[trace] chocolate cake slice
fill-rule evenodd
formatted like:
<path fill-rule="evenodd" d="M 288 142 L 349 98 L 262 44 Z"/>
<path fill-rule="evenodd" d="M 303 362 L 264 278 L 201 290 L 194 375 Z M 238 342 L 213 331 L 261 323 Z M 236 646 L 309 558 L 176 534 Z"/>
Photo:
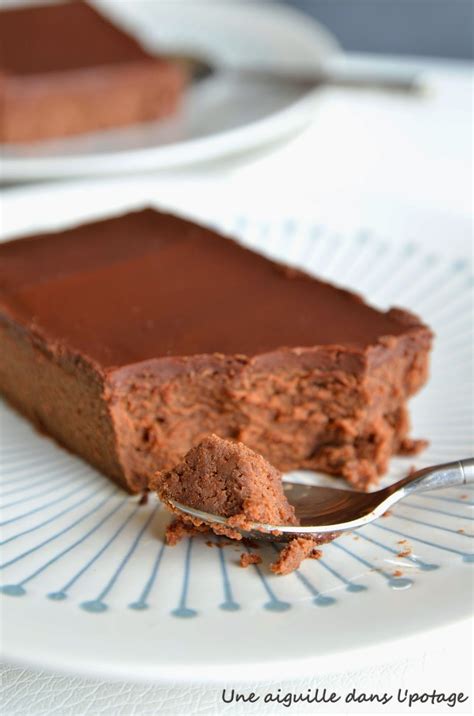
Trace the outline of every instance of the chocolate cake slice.
<path fill-rule="evenodd" d="M 166 59 L 151 55 L 133 38 L 110 22 L 85 2 L 74 1 L 36 6 L 5 8 L 0 11 L 0 142 L 28 142 L 122 126 L 160 118 L 174 111 L 182 94 L 185 78 L 180 68 Z"/>
<path fill-rule="evenodd" d="M 159 472 L 150 480 L 150 489 L 156 491 L 159 497 L 172 511 L 176 512 L 173 501 L 213 515 L 229 518 L 229 524 L 243 528 L 253 522 L 275 525 L 298 525 L 293 508 L 288 502 L 283 491 L 281 474 L 262 457 L 241 443 L 230 441 L 212 435 L 207 437 L 188 452 L 180 463 L 171 470 Z"/>
<path fill-rule="evenodd" d="M 384 313 L 365 304 L 360 297 L 267 259 L 210 230 L 180 218 L 148 209 L 61 231 L 0 244 L 0 392 L 42 430 L 133 492 L 144 489 L 154 471 L 170 469 L 195 445 L 211 433 L 241 441 L 283 471 L 298 468 L 314 469 L 345 477 L 356 486 L 364 488 L 384 472 L 391 454 L 415 447 L 408 440 L 407 401 L 426 381 L 432 333 L 417 317 L 396 308 Z"/>

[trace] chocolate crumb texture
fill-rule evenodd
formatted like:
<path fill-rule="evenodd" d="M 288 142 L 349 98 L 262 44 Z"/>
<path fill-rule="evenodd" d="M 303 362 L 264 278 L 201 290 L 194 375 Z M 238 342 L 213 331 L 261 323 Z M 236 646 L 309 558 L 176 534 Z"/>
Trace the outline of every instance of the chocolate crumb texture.
<path fill-rule="evenodd" d="M 241 553 L 239 563 L 241 567 L 245 568 L 250 565 L 254 565 L 259 564 L 263 561 L 260 555 L 256 553 Z"/>
<path fill-rule="evenodd" d="M 412 553 L 412 552 L 411 548 L 407 548 L 407 549 L 400 551 L 397 555 L 398 558 L 402 558 L 410 556 Z"/>
<path fill-rule="evenodd" d="M 222 539 L 218 541 L 214 541 L 210 540 L 206 541 L 206 545 L 211 548 L 215 548 L 222 549 L 231 546 L 236 546 L 236 542 L 232 540 L 224 540 Z"/>
<path fill-rule="evenodd" d="M 148 501 L 149 495 L 148 491 L 143 491 L 139 499 L 138 504 L 141 506 L 147 505 Z"/>
<path fill-rule="evenodd" d="M 251 549 L 259 549 L 261 548 L 261 544 L 255 540 L 252 539 L 247 537 L 244 537 L 242 541 L 243 544 L 247 547 Z"/>
<path fill-rule="evenodd" d="M 207 526 L 199 526 L 195 525 L 190 522 L 186 522 L 178 518 L 172 521 L 167 527 L 165 533 L 165 541 L 170 546 L 174 546 L 184 539 L 190 537 L 210 531 Z"/>
<path fill-rule="evenodd" d="M 429 446 L 429 441 L 422 439 L 413 439 L 406 437 L 400 443 L 398 453 L 403 456 L 415 456 L 419 454 Z"/>
<path fill-rule="evenodd" d="M 277 560 L 270 565 L 271 571 L 279 575 L 285 575 L 289 574 L 298 568 L 303 560 L 307 558 L 319 559 L 322 555 L 322 552 L 316 548 L 315 543 L 311 538 L 297 537 L 289 542 L 281 552 Z"/>

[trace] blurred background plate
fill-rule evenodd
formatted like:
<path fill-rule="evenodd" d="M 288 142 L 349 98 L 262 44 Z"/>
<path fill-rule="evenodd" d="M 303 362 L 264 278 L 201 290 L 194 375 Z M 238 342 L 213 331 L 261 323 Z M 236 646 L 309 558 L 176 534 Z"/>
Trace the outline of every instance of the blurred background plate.
<path fill-rule="evenodd" d="M 26 145 L 2 146 L 1 180 L 7 182 L 72 176 L 171 168 L 242 152 L 290 135 L 305 126 L 314 113 L 317 91 L 306 93 L 297 87 L 251 84 L 222 73 L 193 86 L 187 92 L 182 111 L 172 119 L 75 137 Z M 273 3 L 209 2 L 164 2 L 96 0 L 95 5 L 132 31 L 150 50 L 172 52 L 184 48 L 230 65 L 275 65 L 283 68 L 294 63 L 315 67 L 339 50 L 335 39 L 314 20 L 293 9 Z"/>

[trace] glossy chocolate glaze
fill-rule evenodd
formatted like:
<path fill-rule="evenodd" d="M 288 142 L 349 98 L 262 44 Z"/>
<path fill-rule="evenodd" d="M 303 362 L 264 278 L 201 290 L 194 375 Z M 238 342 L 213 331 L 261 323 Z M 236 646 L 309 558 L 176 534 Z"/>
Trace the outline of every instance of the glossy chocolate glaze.
<path fill-rule="evenodd" d="M 153 358 L 215 353 L 252 356 L 274 351 L 280 347 L 348 346 L 358 351 L 376 343 L 383 336 L 397 336 L 407 332 L 407 325 L 394 314 L 376 311 L 353 294 L 276 264 L 207 229 L 173 216 L 149 209 L 57 233 L 11 241 L 0 246 L 0 308 L 11 319 L 49 339 L 90 358 L 102 368 L 119 367 Z"/>
<path fill-rule="evenodd" d="M 0 12 L 0 71 L 13 75 L 34 75 L 82 69 L 120 63 L 138 62 L 151 58 L 134 39 L 116 27 L 85 2 L 65 2 L 67 3 L 5 9 Z"/>

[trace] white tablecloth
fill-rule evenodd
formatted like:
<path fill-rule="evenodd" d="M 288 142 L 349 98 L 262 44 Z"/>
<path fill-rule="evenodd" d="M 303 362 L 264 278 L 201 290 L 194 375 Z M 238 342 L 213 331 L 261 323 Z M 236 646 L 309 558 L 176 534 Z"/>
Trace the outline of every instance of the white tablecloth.
<path fill-rule="evenodd" d="M 429 652 L 393 662 L 386 662 L 388 654 L 380 654 L 380 665 L 359 670 L 356 663 L 350 672 L 319 675 L 300 681 L 264 683 L 258 681 L 237 686 L 230 675 L 226 687 L 247 694 L 254 692 L 262 698 L 269 692 L 276 694 L 279 687 L 283 696 L 287 693 L 307 693 L 308 688 L 346 694 L 356 686 L 358 693 L 397 694 L 398 690 L 421 693 L 436 690 L 443 693 L 464 692 L 471 697 L 465 704 L 452 709 L 443 704 L 436 706 L 428 705 L 409 708 L 403 704 L 390 702 L 387 706 L 351 705 L 337 703 L 332 706 L 300 705 L 289 708 L 276 704 L 224 704 L 222 700 L 222 685 L 171 685 L 161 686 L 123 682 L 117 683 L 57 675 L 10 666 L 3 669 L 1 700 L 5 716 L 33 716 L 58 714 L 56 716 L 142 716 L 196 714 L 220 716 L 238 714 L 263 714 L 388 713 L 472 713 L 472 691 L 470 684 L 472 677 L 472 636 L 453 628 L 450 639 Z"/>
<path fill-rule="evenodd" d="M 414 63 L 425 72 L 431 92 L 422 99 L 368 92 L 325 90 L 315 110 L 314 122 L 308 129 L 285 145 L 231 161 L 227 160 L 172 175 L 176 179 L 216 181 L 220 187 L 241 197 L 256 198 L 289 213 L 303 198 L 321 204 L 321 196 L 341 212 L 362 202 L 372 201 L 373 211 L 377 213 L 378 196 L 391 197 L 395 201 L 435 207 L 447 228 L 446 240 L 456 240 L 448 234 L 452 214 L 470 215 L 472 208 L 472 93 L 471 68 L 465 64 L 423 61 Z M 171 714 L 310 713 L 382 713 L 381 706 L 294 706 L 290 710 L 280 705 L 225 705 L 221 699 L 222 685 L 160 685 L 105 682 L 32 670 L 14 665 L 6 665 L 2 670 L 1 701 L 5 715 L 74 714 Z M 268 691 L 301 692 L 318 687 L 345 693 L 355 686 L 359 692 L 395 692 L 400 688 L 420 692 L 436 690 L 446 692 L 461 691 L 472 694 L 472 632 L 468 624 L 443 631 L 439 642 L 395 661 L 387 648 L 381 648 L 377 664 L 343 673 L 315 674 L 313 679 L 274 684 L 256 682 L 238 687 L 242 691 L 263 694 Z M 450 710 L 444 705 L 412 708 L 411 712 L 444 713 L 450 712 L 469 713 L 473 706 L 471 702 Z M 407 706 L 392 703 L 382 709 L 387 713 L 408 712 Z M 20 201 L 22 192 L 34 190 L 30 188 L 9 188 L 8 193 Z M 234 686 L 238 674 L 229 674 L 228 688 Z"/>

